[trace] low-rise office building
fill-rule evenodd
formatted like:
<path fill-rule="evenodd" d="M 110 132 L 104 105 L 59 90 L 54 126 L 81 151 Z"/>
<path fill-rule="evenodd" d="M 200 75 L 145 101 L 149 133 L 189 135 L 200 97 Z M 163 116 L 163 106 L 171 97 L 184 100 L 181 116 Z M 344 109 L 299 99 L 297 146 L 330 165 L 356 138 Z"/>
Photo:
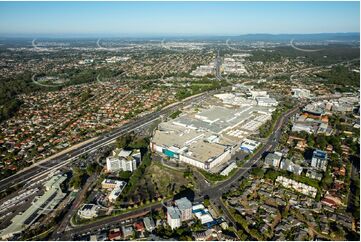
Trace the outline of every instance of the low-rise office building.
<path fill-rule="evenodd" d="M 98 216 L 98 212 L 100 208 L 100 206 L 93 204 L 85 204 L 80 208 L 77 213 L 80 218 L 85 219 L 92 219 L 97 217 Z"/>
<path fill-rule="evenodd" d="M 282 170 L 286 170 L 293 173 L 297 175 L 301 175 L 302 172 L 304 168 L 299 165 L 292 162 L 291 160 L 287 159 L 283 159 L 280 164 L 280 169 Z"/>
<path fill-rule="evenodd" d="M 124 239 L 128 239 L 134 235 L 134 230 L 132 226 L 122 226 L 122 231 L 123 237 Z"/>
<path fill-rule="evenodd" d="M 282 157 L 283 156 L 281 152 L 275 152 L 273 153 L 269 153 L 265 158 L 265 164 L 272 167 L 279 168 Z"/>
<path fill-rule="evenodd" d="M 137 167 L 141 161 L 141 155 L 140 150 L 136 149 L 137 150 L 131 150 L 117 149 L 113 152 L 112 156 L 106 158 L 106 168 L 108 172 L 116 172 L 121 170 L 124 171 L 129 171 L 133 172 Z"/>
<path fill-rule="evenodd" d="M 110 179 L 104 179 L 101 184 L 103 189 L 113 189 L 120 186 L 125 182 L 123 181 L 116 180 Z"/>
<path fill-rule="evenodd" d="M 192 212 L 196 218 L 197 217 L 200 220 L 202 224 L 208 224 L 214 222 L 214 220 L 212 216 L 208 210 L 208 209 L 205 208 L 203 204 L 197 204 L 192 207 Z"/>
<path fill-rule="evenodd" d="M 127 183 L 124 181 L 115 180 L 109 179 L 104 179 L 104 180 L 102 183 L 102 188 L 105 189 L 111 190 L 110 194 L 108 196 L 108 200 L 111 202 L 115 202 L 116 200 L 120 195 L 124 189 Z"/>
<path fill-rule="evenodd" d="M 152 217 L 147 217 L 143 218 L 143 221 L 145 228 L 148 232 L 151 232 L 155 229 L 155 225 L 154 221 Z"/>
<path fill-rule="evenodd" d="M 258 147 L 261 143 L 257 141 L 248 139 L 244 139 L 244 140 L 240 146 L 240 149 L 249 153 L 253 153 Z"/>
<path fill-rule="evenodd" d="M 306 177 L 320 181 L 321 181 L 323 176 L 320 172 L 313 170 L 309 169 L 306 174 Z"/>

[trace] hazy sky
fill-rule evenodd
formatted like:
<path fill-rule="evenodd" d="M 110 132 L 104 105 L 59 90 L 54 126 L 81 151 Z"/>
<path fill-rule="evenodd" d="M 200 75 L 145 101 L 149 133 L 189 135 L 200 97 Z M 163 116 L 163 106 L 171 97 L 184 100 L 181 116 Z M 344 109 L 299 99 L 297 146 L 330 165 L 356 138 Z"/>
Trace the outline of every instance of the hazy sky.
<path fill-rule="evenodd" d="M 359 32 L 360 26 L 360 6 L 358 2 L 102 2 L 0 2 L 0 34 L 112 34 L 120 36 L 125 35 L 129 36 L 143 34 L 176 34 L 215 35 L 228 34 L 233 35 L 251 33 L 319 33 L 342 32 Z"/>

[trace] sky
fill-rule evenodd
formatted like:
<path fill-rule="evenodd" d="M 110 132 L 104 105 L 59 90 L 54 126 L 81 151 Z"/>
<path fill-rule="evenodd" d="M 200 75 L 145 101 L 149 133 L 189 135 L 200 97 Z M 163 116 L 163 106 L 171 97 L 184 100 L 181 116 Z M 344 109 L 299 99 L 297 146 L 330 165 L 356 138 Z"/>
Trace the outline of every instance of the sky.
<path fill-rule="evenodd" d="M 110 35 L 127 37 L 132 36 L 145 35 L 234 35 L 256 33 L 280 34 L 285 33 L 325 33 L 348 32 L 360 32 L 360 8 L 359 1 L 354 2 L 0 2 L 0 35 L 7 35 L 23 34 L 28 35 L 70 35 L 74 34 L 87 35 Z"/>

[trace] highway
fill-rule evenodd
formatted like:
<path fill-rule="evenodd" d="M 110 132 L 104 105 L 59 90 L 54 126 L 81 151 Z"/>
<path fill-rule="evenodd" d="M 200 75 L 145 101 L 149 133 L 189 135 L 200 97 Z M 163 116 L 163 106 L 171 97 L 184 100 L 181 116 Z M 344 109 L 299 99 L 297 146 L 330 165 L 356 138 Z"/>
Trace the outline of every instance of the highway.
<path fill-rule="evenodd" d="M 222 202 L 221 199 L 222 194 L 228 191 L 234 183 L 245 177 L 253 166 L 258 164 L 264 153 L 275 148 L 281 135 L 281 128 L 284 123 L 287 122 L 288 118 L 297 112 L 302 105 L 302 103 L 281 116 L 277 121 L 275 125 L 274 130 L 263 147 L 254 154 L 254 156 L 245 163 L 242 168 L 238 170 L 236 174 L 226 181 L 220 182 L 214 186 L 212 186 L 201 179 L 197 179 L 200 188 L 200 192 L 196 199 L 198 201 L 202 201 L 204 196 L 208 196 L 214 204 L 220 206 L 227 221 L 233 224 L 237 229 L 237 225 Z M 162 204 L 156 204 L 146 208 L 142 208 L 134 211 L 102 220 L 89 224 L 70 229 L 69 231 L 65 231 L 62 235 L 58 235 L 58 238 L 70 240 L 72 235 L 93 231 L 100 228 L 114 224 L 119 224 L 120 220 L 124 220 L 131 216 L 140 216 L 147 212 L 151 211 L 153 209 L 161 208 Z M 219 60 L 219 52 L 218 54 L 216 64 L 222 64 Z M 221 76 L 216 73 L 216 78 L 221 80 Z"/>
<path fill-rule="evenodd" d="M 247 169 L 241 169 L 233 176 L 229 179 L 212 186 L 210 184 L 199 178 L 197 180 L 201 189 L 199 195 L 196 197 L 195 202 L 201 202 L 204 196 L 208 196 L 214 204 L 222 208 L 223 214 L 227 221 L 231 223 L 236 227 L 236 222 L 232 220 L 232 217 L 220 199 L 221 199 L 222 194 L 228 191 L 234 183 L 246 176 L 249 170 L 255 165 L 257 165 L 264 152 L 274 149 L 277 144 L 281 134 L 281 128 L 284 123 L 287 122 L 288 118 L 297 112 L 302 105 L 302 103 L 281 116 L 276 123 L 273 132 L 264 146 L 256 152 L 254 156 L 244 164 L 243 168 Z M 67 240 L 71 239 L 72 235 L 84 233 L 96 230 L 106 226 L 116 225 L 120 224 L 121 220 L 127 220 L 130 216 L 135 217 L 140 217 L 154 209 L 160 209 L 163 204 L 159 203 L 116 216 L 94 222 L 94 223 L 84 225 L 76 227 L 64 232 L 62 235 L 58 235 L 58 239 Z"/>
<path fill-rule="evenodd" d="M 221 68 L 222 62 L 220 55 L 219 50 L 217 52 L 217 56 L 215 62 L 215 76 L 217 80 L 222 80 L 221 72 Z"/>
<path fill-rule="evenodd" d="M 128 123 L 101 136 L 90 142 L 59 156 L 40 165 L 36 163 L 30 167 L 0 181 L 0 193 L 11 187 L 24 184 L 25 183 L 48 175 L 52 172 L 61 168 L 68 164 L 78 157 L 84 154 L 114 142 L 118 137 L 125 134 L 139 129 L 154 122 L 155 120 L 159 119 L 161 115 L 165 115 L 182 107 L 201 100 L 206 95 L 213 93 L 215 91 L 211 91 L 192 97 L 188 98 L 182 101 L 172 105 L 170 105 L 158 111 L 147 114 Z"/>
<path fill-rule="evenodd" d="M 105 146 L 113 142 L 120 136 L 139 129 L 152 123 L 158 119 L 163 115 L 166 115 L 182 107 L 201 100 L 207 95 L 215 93 L 217 91 L 211 91 L 195 96 L 193 96 L 182 101 L 168 106 L 158 111 L 147 114 L 132 121 L 103 135 L 88 143 L 76 148 L 49 161 L 40 164 L 34 164 L 29 168 L 13 175 L 0 181 L 0 192 L 14 186 L 23 184 L 44 177 L 74 161 L 77 157 Z M 196 201 L 201 201 L 203 196 L 208 196 L 214 203 L 222 208 L 225 218 L 235 226 L 237 225 L 220 199 L 222 194 L 226 192 L 241 179 L 245 178 L 252 167 L 258 166 L 263 154 L 268 151 L 274 150 L 277 145 L 282 131 L 281 127 L 286 123 L 289 117 L 296 113 L 303 104 L 301 103 L 281 116 L 277 121 L 275 125 L 274 130 L 264 145 L 243 165 L 242 169 L 239 169 L 232 177 L 213 186 L 201 179 L 197 179 L 201 188 Z M 125 220 L 131 218 L 144 215 L 152 210 L 161 208 L 162 204 L 158 203 L 116 216 L 100 220 L 93 223 L 72 228 L 68 231 L 65 231 L 69 220 L 81 203 L 81 199 L 77 199 L 54 234 L 54 239 L 63 239 L 70 240 L 72 235 L 95 230 L 100 229 L 106 225 L 119 224 L 121 220 Z M 220 71 L 221 60 L 218 52 L 216 60 L 216 79 L 221 80 L 222 78 Z"/>
<path fill-rule="evenodd" d="M 237 228 L 237 223 L 233 220 L 232 216 L 221 200 L 222 194 L 228 191 L 235 184 L 248 175 L 250 170 L 254 167 L 260 166 L 261 164 L 260 160 L 265 152 L 275 150 L 282 132 L 282 127 L 288 120 L 291 116 L 298 112 L 300 108 L 306 104 L 305 102 L 301 103 L 284 114 L 278 119 L 270 136 L 265 143 L 242 167 L 232 177 L 213 186 L 206 182 L 202 177 L 195 173 L 200 190 L 196 197 L 195 201 L 199 202 L 203 200 L 203 197 L 208 196 L 214 204 L 222 209 L 224 218 L 236 228 Z M 124 214 L 112 217 L 89 224 L 76 227 L 64 232 L 59 238 L 70 240 L 72 235 L 89 232 L 99 229 L 105 226 L 119 225 L 121 221 L 129 218 L 129 216 L 135 217 L 139 217 L 152 210 L 160 208 L 163 206 L 159 203 L 147 207 L 138 209 Z M 216 78 L 221 79 L 222 77 L 216 73 Z M 217 59 L 216 64 L 220 63 Z M 217 58 L 219 58 L 219 54 Z"/>

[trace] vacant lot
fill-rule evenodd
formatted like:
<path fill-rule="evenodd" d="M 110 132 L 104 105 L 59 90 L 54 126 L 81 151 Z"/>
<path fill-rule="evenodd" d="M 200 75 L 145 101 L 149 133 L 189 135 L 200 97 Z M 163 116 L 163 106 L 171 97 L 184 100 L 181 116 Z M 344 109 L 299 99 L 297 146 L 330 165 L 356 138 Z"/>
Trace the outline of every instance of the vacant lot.
<path fill-rule="evenodd" d="M 159 197 L 165 197 L 170 196 L 174 194 L 179 191 L 182 186 L 186 186 L 190 183 L 188 179 L 184 178 L 183 172 L 173 170 L 169 168 L 163 166 L 157 162 L 153 161 L 150 166 L 146 169 L 145 173 L 134 188 L 134 192 L 132 192 L 132 199 L 134 202 L 150 200 L 156 199 Z"/>

